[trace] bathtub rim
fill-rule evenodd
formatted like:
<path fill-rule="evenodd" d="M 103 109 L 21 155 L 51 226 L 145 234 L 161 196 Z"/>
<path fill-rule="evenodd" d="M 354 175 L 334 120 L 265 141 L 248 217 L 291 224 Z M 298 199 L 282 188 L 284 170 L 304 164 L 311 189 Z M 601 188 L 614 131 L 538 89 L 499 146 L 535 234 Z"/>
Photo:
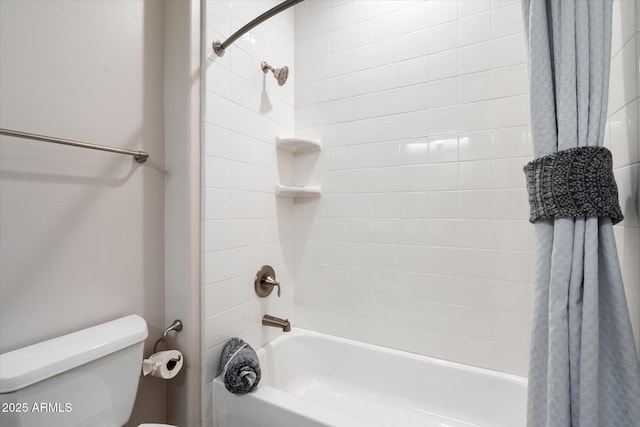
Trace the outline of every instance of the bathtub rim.
<path fill-rule="evenodd" d="M 449 360 L 434 357 L 408 351 L 365 342 L 349 338 L 341 337 L 298 327 L 292 327 L 290 332 L 284 333 L 255 351 L 260 358 L 261 353 L 266 355 L 268 350 L 274 351 L 273 349 L 281 343 L 285 342 L 299 336 L 306 336 L 317 337 L 349 345 L 353 345 L 361 348 L 396 356 L 405 357 L 414 360 L 428 362 L 438 366 L 478 374 L 510 381 L 528 387 L 528 381 L 527 377 L 509 373 Z"/>
<path fill-rule="evenodd" d="M 347 346 L 354 346 L 358 349 L 372 352 L 376 352 L 393 357 L 400 357 L 420 363 L 426 363 L 438 368 L 454 370 L 458 372 L 507 382 L 513 385 L 527 388 L 527 378 L 516 375 L 419 354 L 327 334 L 296 327 L 291 332 L 280 335 L 256 351 L 263 364 L 277 351 L 277 347 L 290 341 L 306 337 L 310 337 L 325 340 Z M 244 396 L 249 397 L 251 407 L 256 408 L 256 401 L 258 406 L 265 404 L 279 409 L 295 417 L 307 419 L 314 427 L 374 427 L 375 425 L 364 419 L 306 399 L 279 388 L 268 381 L 260 383 L 257 388 Z M 243 395 L 238 396 L 227 391 L 220 374 L 213 379 L 213 398 L 214 418 L 220 422 L 228 416 L 224 412 L 218 412 L 218 408 L 236 408 L 243 400 Z M 298 426 L 299 423 L 290 424 L 290 418 L 287 417 L 289 424 L 285 423 L 287 427 Z M 249 425 L 256 427 L 265 425 L 259 422 Z"/>

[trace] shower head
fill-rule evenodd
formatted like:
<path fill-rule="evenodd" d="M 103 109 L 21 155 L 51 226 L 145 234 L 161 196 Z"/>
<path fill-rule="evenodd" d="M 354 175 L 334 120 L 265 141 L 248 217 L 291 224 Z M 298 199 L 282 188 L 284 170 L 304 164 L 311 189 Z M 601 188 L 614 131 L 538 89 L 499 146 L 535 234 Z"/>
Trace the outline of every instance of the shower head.
<path fill-rule="evenodd" d="M 288 78 L 289 70 L 287 66 L 280 68 L 275 69 L 264 61 L 261 63 L 261 67 L 265 75 L 269 70 L 273 72 L 274 76 L 278 82 L 279 86 L 283 86 Z"/>

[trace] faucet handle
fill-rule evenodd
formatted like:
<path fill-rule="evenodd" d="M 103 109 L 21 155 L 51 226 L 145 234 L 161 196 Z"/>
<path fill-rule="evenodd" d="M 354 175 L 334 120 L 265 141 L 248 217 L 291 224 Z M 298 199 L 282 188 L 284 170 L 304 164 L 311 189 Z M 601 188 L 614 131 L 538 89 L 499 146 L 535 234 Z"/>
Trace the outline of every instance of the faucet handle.
<path fill-rule="evenodd" d="M 258 296 L 263 297 L 270 295 L 274 287 L 278 288 L 277 294 L 279 298 L 281 291 L 280 284 L 276 279 L 275 272 L 271 266 L 265 265 L 258 271 L 255 278 L 254 285 L 255 291 Z"/>
<path fill-rule="evenodd" d="M 269 276 L 265 277 L 267 278 L 263 278 L 262 285 L 264 287 L 268 286 L 271 290 L 275 285 L 277 288 L 277 296 L 280 297 L 281 288 L 280 287 L 280 283 Z"/>

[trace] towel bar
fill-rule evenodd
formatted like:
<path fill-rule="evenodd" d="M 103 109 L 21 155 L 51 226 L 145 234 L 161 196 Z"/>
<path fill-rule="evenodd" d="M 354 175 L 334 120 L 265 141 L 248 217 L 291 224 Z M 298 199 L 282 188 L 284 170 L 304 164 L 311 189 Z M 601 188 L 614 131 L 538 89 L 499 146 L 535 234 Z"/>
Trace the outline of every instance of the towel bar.
<path fill-rule="evenodd" d="M 0 135 L 12 136 L 22 138 L 71 146 L 91 149 L 129 155 L 133 156 L 138 163 L 145 163 L 149 156 L 148 153 L 141 151 L 136 151 L 111 147 L 63 139 L 41 135 L 12 130 L 8 129 L 0 128 Z"/>

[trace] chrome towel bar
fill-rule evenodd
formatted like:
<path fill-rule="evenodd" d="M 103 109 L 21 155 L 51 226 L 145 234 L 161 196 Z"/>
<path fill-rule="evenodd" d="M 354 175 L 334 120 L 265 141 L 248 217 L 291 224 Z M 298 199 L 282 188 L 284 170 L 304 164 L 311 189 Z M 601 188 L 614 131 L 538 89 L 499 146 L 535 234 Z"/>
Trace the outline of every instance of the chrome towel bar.
<path fill-rule="evenodd" d="M 149 154 L 143 151 L 136 151 L 111 147 L 100 145 L 69 140 L 46 136 L 7 129 L 0 128 L 0 135 L 4 135 L 9 136 L 59 144 L 71 146 L 91 149 L 129 155 L 133 156 L 138 163 L 144 163 L 148 159 Z"/>

